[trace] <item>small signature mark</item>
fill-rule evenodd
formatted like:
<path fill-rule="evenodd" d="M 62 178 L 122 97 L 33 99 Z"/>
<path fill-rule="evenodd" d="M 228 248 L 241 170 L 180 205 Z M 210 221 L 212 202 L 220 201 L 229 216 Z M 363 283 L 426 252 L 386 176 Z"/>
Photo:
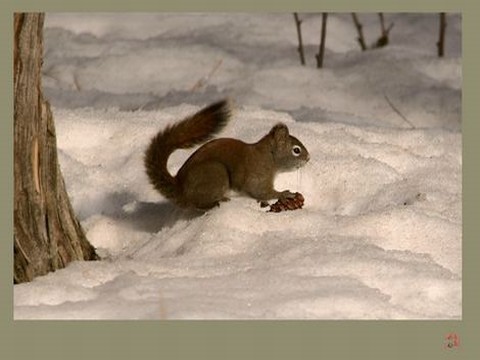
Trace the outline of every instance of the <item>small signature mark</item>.
<path fill-rule="evenodd" d="M 450 349 L 459 348 L 460 346 L 460 338 L 457 333 L 453 332 L 449 332 L 444 338 L 444 348 L 446 349 Z"/>

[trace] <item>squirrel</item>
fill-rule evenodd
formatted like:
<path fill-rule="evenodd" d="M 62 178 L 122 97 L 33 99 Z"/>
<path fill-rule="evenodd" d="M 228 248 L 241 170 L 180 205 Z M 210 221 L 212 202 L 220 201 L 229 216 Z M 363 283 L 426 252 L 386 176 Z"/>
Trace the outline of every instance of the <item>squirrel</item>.
<path fill-rule="evenodd" d="M 179 122 L 169 126 L 159 132 L 154 136 L 145 152 L 144 163 L 151 185 L 165 197 L 181 207 L 207 210 L 229 200 L 226 195 L 229 189 L 251 197 L 264 204 L 271 199 L 290 199 L 296 195 L 288 190 L 279 192 L 275 190 L 273 184 L 276 173 L 299 168 L 308 162 L 309 154 L 304 145 L 296 138 L 290 135 L 287 126 L 280 122 L 256 143 L 251 144 L 232 138 L 223 138 L 211 139 L 224 128 L 231 116 L 231 108 L 228 100 L 223 100 L 208 106 Z M 203 143 L 185 162 L 174 177 L 167 170 L 168 157 L 177 149 L 186 149 Z"/>

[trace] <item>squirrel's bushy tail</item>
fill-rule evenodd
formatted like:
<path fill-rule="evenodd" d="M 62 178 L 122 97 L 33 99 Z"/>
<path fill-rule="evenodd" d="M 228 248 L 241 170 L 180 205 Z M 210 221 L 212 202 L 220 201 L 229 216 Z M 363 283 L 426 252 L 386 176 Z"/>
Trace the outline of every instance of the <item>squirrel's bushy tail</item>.
<path fill-rule="evenodd" d="M 154 188 L 167 198 L 175 201 L 179 199 L 178 188 L 176 180 L 167 170 L 167 161 L 172 152 L 178 149 L 186 149 L 203 143 L 209 140 L 225 126 L 229 119 L 230 115 L 230 107 L 227 100 L 223 100 L 207 107 L 179 122 L 166 128 L 153 137 L 145 153 L 144 163 L 148 177 Z"/>

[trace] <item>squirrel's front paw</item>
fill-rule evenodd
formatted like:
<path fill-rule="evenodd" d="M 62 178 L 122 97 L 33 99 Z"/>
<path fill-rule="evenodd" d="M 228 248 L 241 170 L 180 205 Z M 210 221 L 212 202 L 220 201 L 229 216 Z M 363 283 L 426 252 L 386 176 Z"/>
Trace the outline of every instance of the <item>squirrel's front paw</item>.
<path fill-rule="evenodd" d="M 287 190 L 281 192 L 279 198 L 277 199 L 281 201 L 283 200 L 292 199 L 296 197 L 296 193 L 292 193 L 291 191 Z"/>

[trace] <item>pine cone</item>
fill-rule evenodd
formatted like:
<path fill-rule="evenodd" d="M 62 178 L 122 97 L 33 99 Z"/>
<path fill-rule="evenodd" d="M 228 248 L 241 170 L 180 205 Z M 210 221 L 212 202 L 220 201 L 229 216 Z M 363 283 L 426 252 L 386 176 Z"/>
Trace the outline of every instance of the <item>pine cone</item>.
<path fill-rule="evenodd" d="M 280 199 L 275 203 L 270 206 L 269 212 L 279 212 L 289 210 L 293 210 L 300 209 L 302 208 L 304 203 L 304 199 L 303 195 L 297 192 L 293 198 L 290 198 Z"/>

